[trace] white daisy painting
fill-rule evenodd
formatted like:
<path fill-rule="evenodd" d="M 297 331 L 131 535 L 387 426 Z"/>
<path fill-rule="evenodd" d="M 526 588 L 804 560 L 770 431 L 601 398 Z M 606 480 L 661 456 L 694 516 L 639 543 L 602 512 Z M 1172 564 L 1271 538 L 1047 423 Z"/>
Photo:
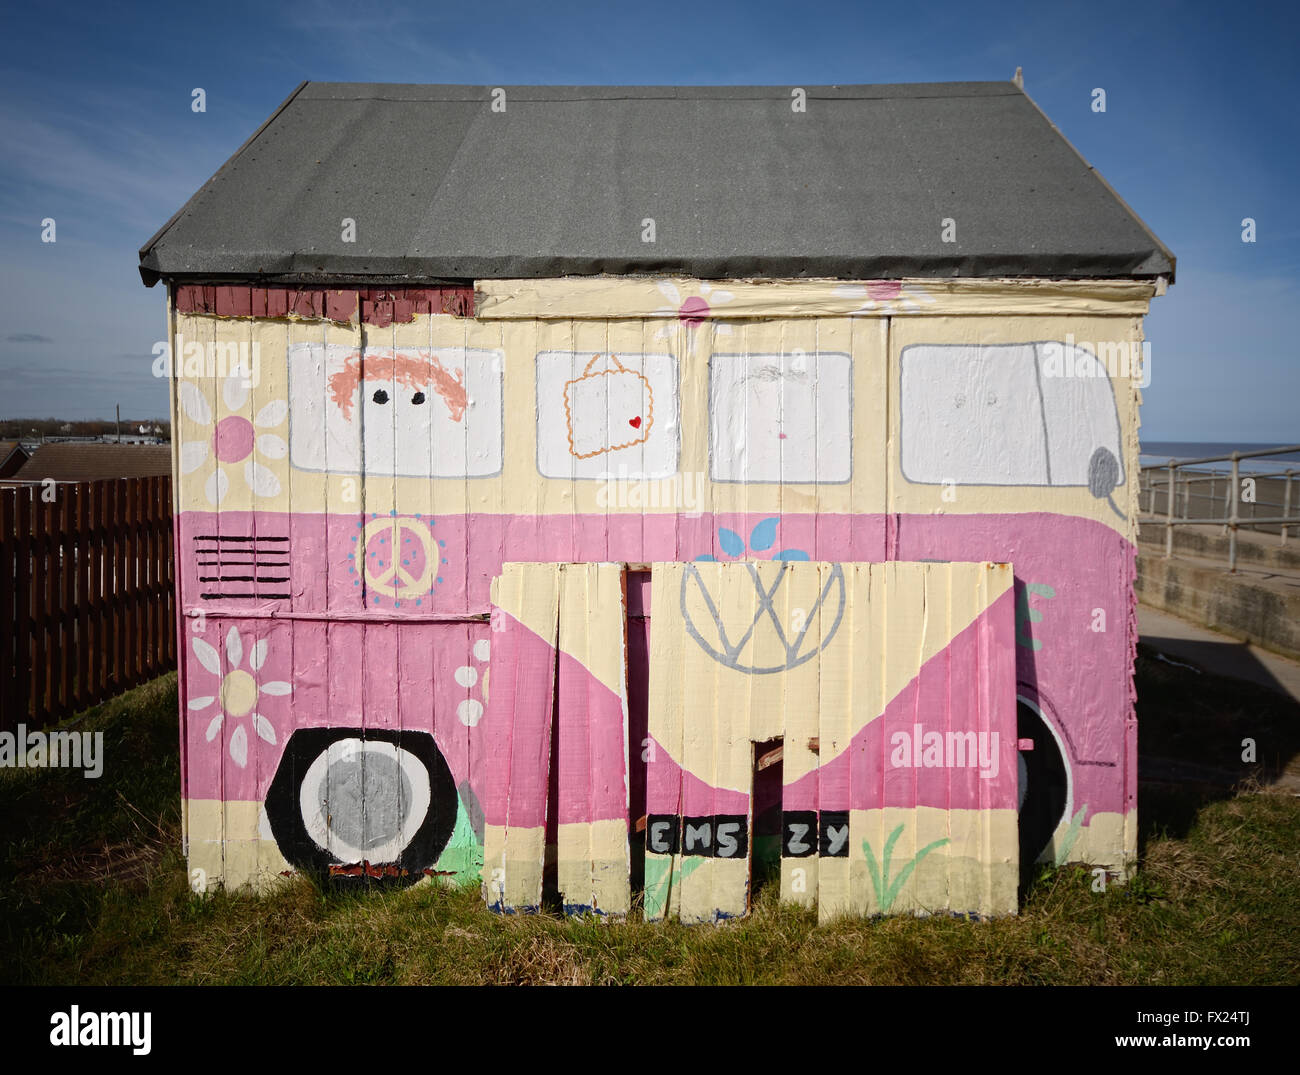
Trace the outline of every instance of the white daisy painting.
<path fill-rule="evenodd" d="M 861 305 L 849 316 L 877 313 L 920 313 L 923 304 L 933 304 L 935 300 L 926 290 L 916 285 L 896 280 L 879 280 L 855 284 L 844 284 L 836 287 L 833 292 L 838 298 L 861 299 Z"/>
<path fill-rule="evenodd" d="M 199 636 L 191 639 L 193 655 L 203 670 L 215 677 L 210 693 L 202 693 L 190 698 L 186 708 L 199 719 L 208 716 L 204 738 L 210 743 L 217 739 L 227 721 L 237 724 L 229 736 L 229 755 L 241 769 L 247 766 L 249 746 L 249 728 L 267 744 L 277 745 L 277 732 L 266 712 L 276 705 L 275 699 L 291 695 L 292 687 L 288 681 L 262 679 L 261 674 L 269 654 L 269 640 L 241 636 L 237 627 L 231 626 L 224 640 L 225 669 L 218 648 Z M 204 686 L 196 682 L 200 677 L 191 675 L 191 690 L 204 691 Z"/>
<path fill-rule="evenodd" d="M 685 296 L 675 281 L 665 279 L 657 282 L 656 287 L 669 303 L 652 311 L 650 316 L 658 318 L 672 318 L 686 327 L 689 337 L 693 340 L 696 330 L 706 321 L 710 320 L 715 307 L 734 301 L 734 293 L 714 287 L 707 282 L 700 282 L 697 294 Z M 654 335 L 655 339 L 672 338 L 678 329 L 670 320 L 661 326 Z M 733 330 L 724 320 L 714 325 L 712 333 L 716 336 L 731 335 Z"/>
<path fill-rule="evenodd" d="M 288 415 L 287 400 L 273 400 L 262 406 L 251 420 L 242 413 L 248 400 L 249 381 L 238 368 L 220 379 L 219 404 L 225 404 L 221 415 L 195 381 L 178 381 L 178 404 L 188 421 L 184 426 L 179 455 L 181 475 L 190 475 L 203 468 L 209 470 L 202 484 L 203 495 L 210 507 L 220 507 L 232 491 L 232 481 L 241 482 L 255 498 L 274 498 L 280 496 L 283 485 L 272 466 L 288 456 L 288 443 L 278 430 L 285 425 Z"/>

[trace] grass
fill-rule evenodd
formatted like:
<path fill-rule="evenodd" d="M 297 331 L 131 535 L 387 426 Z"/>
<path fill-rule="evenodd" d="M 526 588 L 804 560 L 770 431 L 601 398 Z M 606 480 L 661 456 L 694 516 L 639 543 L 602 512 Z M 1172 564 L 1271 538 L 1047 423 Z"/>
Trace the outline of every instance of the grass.
<path fill-rule="evenodd" d="M 819 927 L 814 912 L 780 906 L 770 885 L 748 918 L 716 927 L 601 922 L 548 915 L 498 916 L 484 910 L 477 888 L 337 889 L 296 877 L 262 898 L 190 893 L 180 847 L 175 677 L 165 677 L 88 712 L 76 728 L 103 731 L 109 764 L 98 781 L 67 770 L 3 770 L 0 774 L 0 978 L 10 983 L 470 984 L 492 983 L 637 984 L 1293 984 L 1300 980 L 1300 799 L 1256 784 L 1232 787 L 1248 771 L 1270 780 L 1294 753 L 1297 707 L 1281 696 L 1153 661 L 1143 653 L 1138 665 L 1143 751 L 1157 777 L 1143 786 L 1139 810 L 1143 831 L 1141 870 L 1129 884 L 1094 893 L 1089 870 L 1042 867 L 1017 916 L 977 924 L 946 917 L 845 920 Z M 1259 767 L 1241 765 L 1239 740 L 1249 732 L 1261 739 Z"/>

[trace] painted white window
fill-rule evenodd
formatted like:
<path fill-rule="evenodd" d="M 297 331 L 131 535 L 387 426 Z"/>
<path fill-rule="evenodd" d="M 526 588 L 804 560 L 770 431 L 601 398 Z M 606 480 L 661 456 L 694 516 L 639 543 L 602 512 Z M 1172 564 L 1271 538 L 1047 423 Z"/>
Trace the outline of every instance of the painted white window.
<path fill-rule="evenodd" d="M 905 347 L 901 354 L 901 468 L 905 479 L 919 484 L 1024 485 L 1089 486 L 1099 497 L 1124 482 L 1119 420 L 1111 384 L 1103 364 L 1086 348 L 1051 341 L 1020 344 L 924 344 Z"/>
<path fill-rule="evenodd" d="M 1108 452 L 1115 459 L 1114 485 L 1124 484 L 1123 453 L 1121 448 L 1119 419 L 1112 388 L 1105 366 L 1093 352 L 1079 346 L 1051 342 L 1037 344 L 1045 426 L 1047 430 L 1048 464 L 1051 485 L 1090 486 L 1097 478 L 1098 450 Z"/>
<path fill-rule="evenodd" d="M 714 354 L 710 360 L 710 472 L 713 481 L 757 483 L 842 483 L 850 480 L 852 469 L 852 362 L 845 352 L 793 352 L 783 353 Z"/>
<path fill-rule="evenodd" d="M 617 352 L 542 351 L 536 357 L 537 415 L 537 468 L 544 477 L 567 479 L 643 479 L 669 477 L 677 473 L 680 441 L 677 361 L 672 355 Z"/>
<path fill-rule="evenodd" d="M 458 348 L 358 349 L 344 345 L 298 343 L 289 348 L 290 456 L 293 466 L 304 470 L 373 475 L 446 478 L 485 477 L 500 473 L 502 466 L 503 355 L 500 351 Z"/>

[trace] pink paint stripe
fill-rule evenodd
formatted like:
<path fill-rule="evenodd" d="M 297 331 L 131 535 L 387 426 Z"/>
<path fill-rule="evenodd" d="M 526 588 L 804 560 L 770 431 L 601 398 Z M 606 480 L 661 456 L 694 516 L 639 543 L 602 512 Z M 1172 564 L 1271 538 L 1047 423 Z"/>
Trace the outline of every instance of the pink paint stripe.
<path fill-rule="evenodd" d="M 887 705 L 884 714 L 858 731 L 847 751 L 785 788 L 785 808 L 835 810 L 925 806 L 956 809 L 1016 809 L 1017 792 L 1015 684 L 1011 657 L 1014 635 L 1014 598 L 1009 592 L 998 599 L 942 651 L 927 661 L 914 679 Z M 958 766 L 891 765 L 895 736 L 904 735 L 910 744 L 923 743 L 926 733 L 960 733 L 975 732 L 977 750 L 981 731 L 989 753 L 988 779 L 980 776 L 979 764 Z M 981 705 L 982 679 L 988 679 L 988 705 Z M 986 666 L 979 663 L 980 652 L 997 656 Z M 998 735 L 995 751 L 991 734 Z"/>
<path fill-rule="evenodd" d="M 592 695 L 593 678 L 580 663 L 561 649 L 558 660 L 557 707 L 553 765 L 555 770 L 556 820 L 561 823 L 588 820 L 585 816 L 590 808 L 596 774 L 593 770 L 590 736 L 593 724 L 598 723 L 600 715 Z"/>
<path fill-rule="evenodd" d="M 554 686 L 555 648 L 506 612 L 497 611 L 493 641 L 491 688 L 487 706 L 478 728 L 480 744 L 485 756 L 494 762 L 483 766 L 480 799 L 487 823 L 515 828 L 537 828 L 545 824 L 549 772 L 551 719 Z"/>
<path fill-rule="evenodd" d="M 624 702 L 575 658 L 561 649 L 559 657 L 560 693 L 559 726 L 559 792 L 556 815 L 561 824 L 627 818 L 628 802 Z M 566 756 L 566 744 L 573 744 L 573 753 Z"/>
<path fill-rule="evenodd" d="M 422 603 L 369 599 L 355 572 L 356 537 L 370 516 L 235 512 L 182 512 L 177 519 L 177 570 L 186 605 L 236 614 L 251 610 L 327 616 L 362 614 L 401 621 L 409 615 L 475 613 L 487 610 L 490 584 L 505 560 L 540 560 L 542 547 L 562 561 L 619 560 L 691 559 L 715 550 L 717 527 L 724 525 L 747 537 L 762 514 L 681 515 L 513 516 L 487 514 L 439 516 L 432 531 L 441 542 L 442 580 Z M 1131 680 L 1134 547 L 1109 528 L 1087 520 L 1043 513 L 1014 515 L 898 516 L 894 553 L 905 560 L 1003 560 L 1014 564 L 1018 593 L 1032 616 L 1021 620 L 1014 647 L 1020 691 L 1040 705 L 1065 746 L 1077 805 L 1089 804 L 1089 813 L 1130 810 L 1135 793 L 1135 739 Z M 262 595 L 278 591 L 279 583 L 200 583 L 199 535 L 288 536 L 289 599 L 277 600 Z M 785 516 L 778 528 L 776 547 L 800 547 L 815 559 L 877 561 L 883 557 L 885 516 L 857 515 Z M 307 705 L 295 694 L 292 705 L 297 726 L 318 726 L 329 712 L 339 724 L 353 720 L 351 694 L 345 703 L 322 695 Z M 187 753 L 187 779 L 193 784 L 220 782 L 204 774 L 218 745 L 202 742 Z M 313 659 L 323 665 L 350 661 L 340 632 L 330 631 L 328 650 L 317 650 Z M 434 684 L 442 711 L 451 713 L 464 694 Z M 1106 632 L 1088 630 L 1097 608 L 1106 613 Z M 200 594 L 225 590 L 251 596 L 206 600 Z M 592 525 L 608 522 L 608 531 L 590 548 Z M 436 624 L 419 626 L 441 640 L 452 628 Z M 211 693 L 199 683 L 186 681 L 186 695 Z M 642 766 L 636 764 L 631 778 L 639 794 Z M 302 638 L 298 653 L 316 645 Z M 636 595 L 629 593 L 630 611 L 635 615 Z M 993 648 L 989 659 L 1002 659 L 1003 651 Z M 366 703 L 375 709 L 379 700 L 368 694 Z"/>
<path fill-rule="evenodd" d="M 715 789 L 693 774 L 683 769 L 662 745 L 650 737 L 653 750 L 647 768 L 647 812 L 656 814 L 687 815 L 694 813 L 746 813 L 748 809 L 749 793 L 723 788 Z"/>

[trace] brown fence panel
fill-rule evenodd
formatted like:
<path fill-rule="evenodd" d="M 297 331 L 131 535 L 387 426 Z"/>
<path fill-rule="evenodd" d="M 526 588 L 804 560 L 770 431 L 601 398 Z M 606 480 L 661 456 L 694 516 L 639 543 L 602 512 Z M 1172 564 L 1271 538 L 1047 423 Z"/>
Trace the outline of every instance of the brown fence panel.
<path fill-rule="evenodd" d="M 11 568 L 15 585 L 14 648 L 15 652 L 14 685 L 15 717 L 11 719 L 7 714 L 0 717 L 7 722 L 20 715 L 28 715 L 30 705 L 33 634 L 31 612 L 33 582 L 32 573 L 32 545 L 31 538 L 32 516 L 31 496 L 20 490 L 16 502 L 14 545 L 14 562 Z"/>
<path fill-rule="evenodd" d="M 15 635 L 6 625 L 16 623 L 16 579 L 17 571 L 16 510 L 17 492 L 11 488 L 0 488 L 0 714 L 18 711 L 16 675 L 17 660 Z"/>
<path fill-rule="evenodd" d="M 36 728 L 53 723 L 175 666 L 174 577 L 170 478 L 150 477 L 52 485 L 25 485 L 0 488 L 0 729 L 13 730 L 20 722 Z"/>
<path fill-rule="evenodd" d="M 29 618 L 31 637 L 31 665 L 29 683 L 29 692 L 34 713 L 47 711 L 46 687 L 48 618 L 46 613 L 48 597 L 47 593 L 50 559 L 46 544 L 48 521 L 46 517 L 48 505 L 40 496 L 41 490 L 34 490 L 29 509 L 30 526 L 27 541 L 30 582 Z"/>
<path fill-rule="evenodd" d="M 79 711 L 89 705 L 89 685 L 92 667 L 91 618 L 91 576 L 90 554 L 92 543 L 91 487 L 89 483 L 78 483 L 76 497 L 76 585 L 74 606 L 77 612 L 76 657 L 77 679 L 72 708 Z"/>
<path fill-rule="evenodd" d="M 178 631 L 178 610 L 175 605 L 177 580 L 175 572 L 174 543 L 172 531 L 173 509 L 173 489 L 170 477 L 161 484 L 161 513 L 159 517 L 158 530 L 162 544 L 160 559 L 160 565 L 164 573 L 162 587 L 166 602 L 166 612 L 164 622 L 165 662 L 169 667 L 177 664 Z"/>

